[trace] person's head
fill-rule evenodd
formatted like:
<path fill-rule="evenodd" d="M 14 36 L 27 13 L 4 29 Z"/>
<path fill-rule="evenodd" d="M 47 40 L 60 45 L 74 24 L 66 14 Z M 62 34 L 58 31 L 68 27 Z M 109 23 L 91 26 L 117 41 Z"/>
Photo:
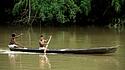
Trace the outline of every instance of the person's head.
<path fill-rule="evenodd" d="M 14 33 L 13 32 L 11 36 L 14 37 L 17 35 Z"/>
<path fill-rule="evenodd" d="M 42 39 L 44 39 L 44 37 L 42 33 L 40 37 Z"/>
<path fill-rule="evenodd" d="M 42 33 L 40 37 L 43 37 L 43 35 Z"/>

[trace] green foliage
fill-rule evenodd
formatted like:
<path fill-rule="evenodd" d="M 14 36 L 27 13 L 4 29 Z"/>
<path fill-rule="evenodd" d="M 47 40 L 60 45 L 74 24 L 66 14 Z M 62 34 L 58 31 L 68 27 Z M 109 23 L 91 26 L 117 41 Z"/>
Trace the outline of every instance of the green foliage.
<path fill-rule="evenodd" d="M 42 20 L 42 21 L 46 21 L 51 20 L 55 17 L 56 17 L 57 21 L 61 23 L 64 23 L 70 20 L 71 19 L 75 19 L 76 14 L 79 10 L 79 7 L 75 4 L 73 0 L 46 0 L 40 1 L 36 0 L 34 1 L 36 2 L 32 2 L 32 10 L 34 11 L 38 11 L 39 13 L 38 14 L 40 18 L 41 16 Z M 69 14 L 64 14 L 67 13 Z M 33 0 L 31 0 L 33 1 L 35 0 Z"/>
<path fill-rule="evenodd" d="M 116 12 L 119 12 L 121 8 L 121 4 L 123 0 L 112 0 L 112 5 L 115 9 Z"/>
<path fill-rule="evenodd" d="M 91 0 L 81 0 L 80 9 L 81 7 L 81 13 L 83 13 L 84 11 L 85 15 L 88 15 L 91 10 Z"/>
<path fill-rule="evenodd" d="M 35 12 L 37 16 L 37 17 L 41 19 L 41 21 L 53 21 L 51 20 L 55 19 L 59 22 L 62 23 L 71 22 L 69 21 L 74 21 L 76 17 L 76 15 L 78 12 L 85 13 L 87 16 L 91 8 L 90 0 L 81 0 L 81 4 L 79 7 L 75 2 L 75 0 L 30 0 L 31 7 L 31 16 L 34 16 Z M 15 0 L 15 2 L 16 2 L 12 12 L 14 16 L 15 15 L 18 15 L 23 12 L 23 9 L 28 9 L 29 1 L 29 0 Z"/>
<path fill-rule="evenodd" d="M 77 21 L 76 20 L 76 14 L 80 12 L 80 14 L 84 14 L 84 15 L 88 16 L 90 11 L 92 12 L 91 7 L 91 5 L 95 6 L 93 5 L 95 4 L 91 4 L 91 1 L 94 1 L 92 0 L 15 0 L 15 4 L 13 8 L 12 12 L 14 16 L 19 16 L 22 20 L 22 16 L 21 14 L 25 12 L 26 13 L 25 16 L 23 15 L 23 19 L 24 18 L 28 18 L 27 16 L 29 16 L 29 15 L 28 11 L 27 13 L 26 10 L 31 12 L 30 14 L 31 18 L 30 22 L 31 21 L 34 19 L 37 21 L 37 20 L 45 22 L 47 21 L 47 22 L 55 20 L 60 23 L 64 23 Z M 113 7 L 114 7 L 115 11 L 114 12 L 116 11 L 118 14 L 121 10 L 121 7 L 124 3 L 125 0 L 110 0 L 112 1 L 108 4 L 107 5 L 106 11 L 108 11 L 108 8 Z M 94 2 L 94 3 L 98 3 L 99 2 Z M 30 5 L 31 11 L 29 8 Z M 106 2 L 108 1 L 103 1 Z M 102 1 L 98 1 L 100 2 Z M 99 6 L 101 6 L 100 4 Z M 97 11 L 99 11 L 98 9 Z M 97 0 L 94 0 L 95 1 Z M 102 6 L 103 8 L 103 5 Z"/>
<path fill-rule="evenodd" d="M 27 5 L 28 0 L 15 0 L 15 4 L 13 9 L 12 12 L 13 15 L 19 15 L 22 10 L 23 10 L 26 5 L 27 7 L 26 3 Z"/>

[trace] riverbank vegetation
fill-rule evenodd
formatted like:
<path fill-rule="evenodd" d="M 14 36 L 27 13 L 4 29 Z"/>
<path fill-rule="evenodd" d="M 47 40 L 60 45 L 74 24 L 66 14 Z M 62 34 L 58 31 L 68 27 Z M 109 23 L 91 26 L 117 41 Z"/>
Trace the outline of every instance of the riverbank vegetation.
<path fill-rule="evenodd" d="M 13 2 L 12 0 L 10 6 L 4 8 L 7 8 L 6 10 L 4 9 L 4 12 L 7 11 L 7 13 L 6 17 L 11 16 L 9 20 L 10 21 L 9 24 L 18 24 L 35 25 L 39 24 L 44 25 L 50 24 L 51 25 L 61 25 L 65 24 L 72 25 L 107 25 L 111 27 L 124 26 L 125 20 L 125 0 L 14 0 Z M 3 15 L 1 16 L 6 16 L 4 15 Z"/>

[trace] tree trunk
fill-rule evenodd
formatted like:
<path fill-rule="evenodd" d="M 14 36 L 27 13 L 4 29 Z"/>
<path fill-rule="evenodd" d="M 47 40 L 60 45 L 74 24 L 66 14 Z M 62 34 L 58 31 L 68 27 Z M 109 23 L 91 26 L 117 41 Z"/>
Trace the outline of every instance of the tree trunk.
<path fill-rule="evenodd" d="M 31 17 L 30 18 L 31 13 L 31 9 L 30 0 L 29 1 L 29 11 L 28 22 L 29 25 L 33 25 L 30 23 Z"/>

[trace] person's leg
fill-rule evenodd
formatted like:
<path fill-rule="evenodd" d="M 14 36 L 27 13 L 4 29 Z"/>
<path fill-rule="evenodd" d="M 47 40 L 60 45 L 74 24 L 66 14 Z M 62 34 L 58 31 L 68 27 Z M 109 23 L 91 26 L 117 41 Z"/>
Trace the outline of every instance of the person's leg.
<path fill-rule="evenodd" d="M 15 45 L 18 45 L 18 48 L 23 48 L 25 47 L 18 43 Z"/>

